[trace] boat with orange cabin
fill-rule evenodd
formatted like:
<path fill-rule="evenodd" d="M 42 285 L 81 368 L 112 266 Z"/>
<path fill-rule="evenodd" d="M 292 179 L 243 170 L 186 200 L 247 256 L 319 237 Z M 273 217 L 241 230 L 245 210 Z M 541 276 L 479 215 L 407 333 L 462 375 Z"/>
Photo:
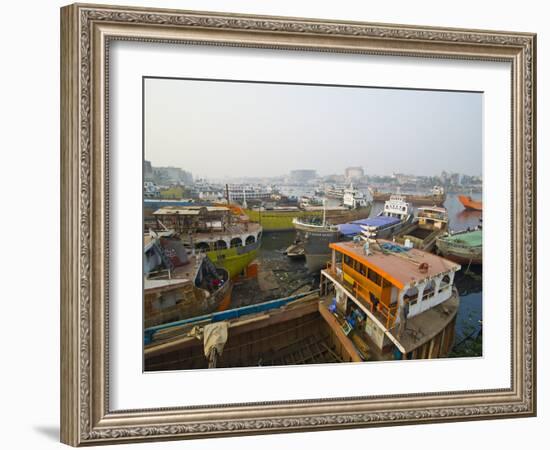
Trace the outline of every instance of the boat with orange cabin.
<path fill-rule="evenodd" d="M 351 241 L 331 243 L 332 257 L 330 265 L 322 271 L 319 290 L 156 326 L 144 329 L 145 371 L 164 370 L 354 362 L 389 360 L 442 358 L 448 355 L 454 344 L 456 318 L 460 300 L 454 284 L 455 273 L 460 269 L 459 265 L 441 257 L 412 248 L 406 248 L 389 241 L 370 239 L 368 230 L 365 236 Z"/>
<path fill-rule="evenodd" d="M 445 357 L 454 345 L 455 324 L 460 301 L 458 292 L 453 284 L 455 275 L 461 266 L 444 258 L 413 248 L 408 248 L 389 241 L 369 239 L 368 232 L 366 236 L 358 237 L 351 241 L 331 243 L 332 259 L 328 267 L 321 272 L 320 292 L 323 300 L 320 304 L 321 313 L 335 329 L 340 329 L 339 337 L 351 347 L 368 349 L 368 360 L 415 359 L 425 359 Z"/>

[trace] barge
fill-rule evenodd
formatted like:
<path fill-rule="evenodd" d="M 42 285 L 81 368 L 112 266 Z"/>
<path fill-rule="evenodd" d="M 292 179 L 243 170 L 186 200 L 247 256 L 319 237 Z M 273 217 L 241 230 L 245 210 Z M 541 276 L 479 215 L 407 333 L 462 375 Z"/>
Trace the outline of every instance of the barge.
<path fill-rule="evenodd" d="M 394 241 L 405 246 L 411 246 L 418 249 L 426 251 L 432 251 L 435 247 L 437 238 L 445 234 L 448 228 L 448 214 L 445 208 L 436 206 L 430 207 L 425 206 L 418 208 L 417 216 L 411 224 L 405 227 L 398 233 L 394 236 Z"/>
<path fill-rule="evenodd" d="M 442 206 L 446 199 L 446 194 L 444 188 L 440 186 L 434 186 L 431 190 L 430 194 L 402 194 L 405 198 L 405 200 L 413 205 L 427 205 Z M 381 192 L 375 189 L 370 189 L 373 201 L 382 202 L 389 200 L 392 194 L 391 192 Z"/>
<path fill-rule="evenodd" d="M 145 340 L 144 357 L 146 371 L 198 369 L 261 366 L 273 366 L 348 362 L 361 360 L 354 349 L 341 343 L 340 339 L 324 319 L 319 309 L 319 296 L 317 291 L 292 297 L 284 298 L 173 323 L 168 326 L 151 327 L 145 330 Z"/>

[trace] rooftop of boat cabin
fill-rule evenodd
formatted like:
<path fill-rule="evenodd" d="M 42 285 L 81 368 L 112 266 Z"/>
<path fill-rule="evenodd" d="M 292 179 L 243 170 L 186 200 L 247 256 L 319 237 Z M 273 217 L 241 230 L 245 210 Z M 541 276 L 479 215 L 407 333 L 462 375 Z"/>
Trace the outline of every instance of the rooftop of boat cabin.
<path fill-rule="evenodd" d="M 447 213 L 447 209 L 443 207 L 433 206 L 420 206 L 419 208 L 418 206 L 418 211 L 432 211 L 437 212 L 442 214 L 446 214 Z"/>
<path fill-rule="evenodd" d="M 339 232 L 346 236 L 351 236 L 356 235 L 362 232 L 363 226 L 368 227 L 382 228 L 383 227 L 394 225 L 400 222 L 399 218 L 384 216 L 375 216 L 369 218 L 356 220 L 348 223 L 338 225 Z"/>
<path fill-rule="evenodd" d="M 379 274 L 395 286 L 402 289 L 407 285 L 442 274 L 460 270 L 460 265 L 433 254 L 412 248 L 408 249 L 392 242 L 380 239 L 370 244 L 368 255 L 365 251 L 365 241 L 331 243 L 330 248 L 364 264 Z"/>

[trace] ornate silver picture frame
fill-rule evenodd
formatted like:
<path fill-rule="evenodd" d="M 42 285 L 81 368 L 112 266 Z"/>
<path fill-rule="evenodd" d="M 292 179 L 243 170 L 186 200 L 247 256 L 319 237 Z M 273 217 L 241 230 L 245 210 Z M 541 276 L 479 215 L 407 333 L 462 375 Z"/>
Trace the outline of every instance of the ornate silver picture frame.
<path fill-rule="evenodd" d="M 247 15 L 75 4 L 61 9 L 61 419 L 61 441 L 73 446 L 285 432 L 307 431 L 361 427 L 534 416 L 536 412 L 536 206 L 536 35 L 528 33 L 441 28 Z M 114 41 L 127 41 L 283 50 L 393 56 L 458 60 L 508 62 L 511 68 L 511 149 L 511 207 L 511 322 L 510 387 L 464 391 L 411 393 L 380 396 L 277 401 L 200 406 L 183 405 L 158 409 L 114 410 L 110 404 L 109 365 L 109 186 L 111 182 L 109 171 L 109 65 L 110 47 Z"/>

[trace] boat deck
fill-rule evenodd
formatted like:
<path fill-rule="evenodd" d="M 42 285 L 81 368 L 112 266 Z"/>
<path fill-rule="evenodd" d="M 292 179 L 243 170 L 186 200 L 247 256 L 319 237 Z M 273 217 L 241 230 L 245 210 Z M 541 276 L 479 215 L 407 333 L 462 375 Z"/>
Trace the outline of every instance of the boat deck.
<path fill-rule="evenodd" d="M 459 305 L 459 297 L 457 292 L 454 292 L 452 296 L 444 302 L 422 313 L 407 320 L 404 328 L 401 331 L 399 326 L 395 327 L 389 331 L 400 343 L 407 353 L 417 348 L 432 339 L 453 320 L 457 313 Z"/>
<path fill-rule="evenodd" d="M 452 244 L 460 244 L 465 245 L 471 247 L 477 247 L 482 245 L 482 230 L 474 230 L 474 231 L 452 235 L 446 236 L 441 239 L 445 241 Z"/>
<path fill-rule="evenodd" d="M 228 320 L 229 332 L 228 339 L 217 361 L 217 367 L 236 367 L 289 365 L 335 363 L 355 360 L 341 344 L 319 312 L 319 298 L 316 293 L 273 309 L 240 316 Z M 182 369 L 204 369 L 208 367 L 208 362 L 204 355 L 203 343 L 192 333 L 195 325 L 202 326 L 210 321 L 206 318 L 195 323 L 158 331 L 155 335 L 155 341 L 145 346 L 145 370 L 150 371 Z M 232 311 L 227 311 L 223 314 L 231 315 Z"/>

